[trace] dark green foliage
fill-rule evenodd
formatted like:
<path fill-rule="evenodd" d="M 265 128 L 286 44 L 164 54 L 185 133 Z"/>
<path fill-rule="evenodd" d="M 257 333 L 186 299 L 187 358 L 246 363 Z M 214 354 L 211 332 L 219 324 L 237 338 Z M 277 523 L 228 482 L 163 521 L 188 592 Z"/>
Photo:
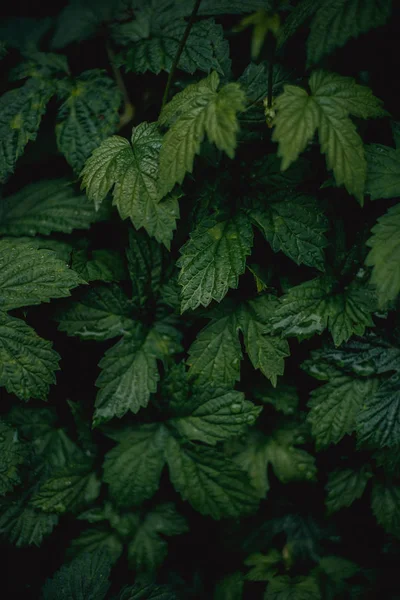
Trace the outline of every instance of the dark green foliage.
<path fill-rule="evenodd" d="M 400 540 L 400 115 L 394 87 L 399 66 L 399 7 L 387 0 L 71 0 L 40 8 L 43 16 L 18 17 L 11 16 L 0 23 L 0 57 L 3 73 L 0 103 L 0 543 L 6 557 L 0 596 L 49 600 L 341 600 L 399 598 L 397 569 Z"/>

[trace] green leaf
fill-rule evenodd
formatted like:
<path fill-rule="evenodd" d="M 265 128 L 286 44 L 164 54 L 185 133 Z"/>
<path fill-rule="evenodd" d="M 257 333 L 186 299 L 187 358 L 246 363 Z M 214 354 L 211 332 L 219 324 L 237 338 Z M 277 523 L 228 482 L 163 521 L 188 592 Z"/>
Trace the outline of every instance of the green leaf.
<path fill-rule="evenodd" d="M 299 400 L 296 388 L 293 386 L 280 382 L 276 388 L 271 387 L 265 388 L 261 388 L 261 390 L 255 390 L 255 397 L 264 403 L 272 404 L 277 411 L 287 415 L 293 415 L 298 407 Z"/>
<path fill-rule="evenodd" d="M 95 281 L 114 282 L 118 282 L 126 278 L 126 267 L 122 256 L 118 250 L 99 249 L 93 250 L 89 253 L 87 249 L 73 250 L 71 260 L 72 269 L 76 271 L 86 282 Z"/>
<path fill-rule="evenodd" d="M 132 586 L 128 586 L 123 588 L 115 600 L 177 600 L 175 593 L 167 586 L 143 582 L 144 583 L 137 582 Z"/>
<path fill-rule="evenodd" d="M 0 420 L 0 496 L 4 495 L 12 490 L 14 486 L 20 484 L 20 476 L 18 472 L 18 468 L 25 460 L 27 453 L 27 447 L 19 440 L 17 431 L 15 431 L 4 422 Z"/>
<path fill-rule="evenodd" d="M 349 285 L 343 293 L 335 292 L 335 281 L 329 277 L 320 277 L 291 288 L 288 293 L 281 298 L 281 304 L 272 317 L 272 330 L 286 337 L 297 336 L 301 338 L 310 337 L 315 334 L 321 334 L 327 326 L 331 333 L 336 347 L 347 340 L 354 334 L 363 335 L 366 327 L 374 326 L 370 313 L 375 309 L 375 298 L 372 292 L 355 283 Z"/>
<path fill-rule="evenodd" d="M 347 434 L 351 434 L 355 428 L 357 415 L 366 401 L 373 396 L 378 387 L 378 379 L 364 379 L 356 378 L 345 375 L 339 375 L 334 377 L 326 384 L 318 388 L 311 393 L 311 399 L 309 403 L 310 410 L 308 418 L 314 436 L 316 440 L 317 449 L 325 448 L 331 444 L 336 444 Z"/>
<path fill-rule="evenodd" d="M 99 365 L 102 370 L 96 382 L 96 386 L 100 388 L 96 399 L 93 423 L 96 426 L 115 417 L 121 418 L 129 410 L 135 414 L 143 407 L 147 406 L 151 394 L 156 392 L 159 376 L 157 361 L 162 359 L 180 350 L 178 332 L 171 327 L 163 327 L 163 323 L 157 323 L 147 331 L 141 323 L 137 323 L 124 338 L 106 352 Z"/>
<path fill-rule="evenodd" d="M 157 425 L 141 425 L 122 432 L 118 437 L 118 444 L 105 455 L 103 481 L 109 484 L 110 495 L 119 506 L 129 507 L 140 505 L 143 501 L 152 497 L 158 489 L 160 477 L 165 463 L 164 452 L 165 441 L 168 434 L 165 427 Z"/>
<path fill-rule="evenodd" d="M 333 2 L 322 2 L 318 8 L 315 16 L 311 24 L 311 32 L 307 41 L 307 56 L 309 65 L 320 61 L 322 57 L 332 52 L 335 48 L 344 46 L 350 38 L 355 38 L 373 28 L 381 26 L 386 23 L 391 13 L 391 0 L 337 0 Z"/>
<path fill-rule="evenodd" d="M 58 522 L 58 516 L 53 514 L 48 514 L 36 509 L 19 497 L 15 502 L 0 504 L 0 534 L 4 535 L 12 544 L 19 548 L 33 545 L 40 546 L 44 537 L 49 536 Z"/>
<path fill-rule="evenodd" d="M 276 386 L 278 376 L 283 375 L 284 369 L 284 358 L 290 355 L 289 345 L 286 341 L 271 335 L 271 318 L 275 311 L 279 301 L 272 295 L 265 294 L 242 305 L 239 317 L 240 328 L 242 328 L 246 350 L 255 369 L 260 369 L 263 374 L 270 380 L 273 386 Z"/>
<path fill-rule="evenodd" d="M 40 18 L 26 17 L 9 17 L 2 20 L 0 31 L 0 39 L 5 42 L 8 47 L 16 48 L 25 52 L 31 52 L 35 50 L 39 44 L 42 38 L 52 26 L 52 19 L 49 17 Z"/>
<path fill-rule="evenodd" d="M 72 187 L 70 182 L 64 178 L 54 180 L 43 180 L 26 186 L 16 193 L 7 197 L 2 201 L 0 219 L 0 234 L 19 236 L 27 235 L 32 236 L 38 233 L 48 236 L 52 231 L 70 233 L 75 229 L 88 229 L 91 223 L 97 221 L 100 215 L 96 214 L 92 203 L 82 194 L 77 194 Z"/>
<path fill-rule="evenodd" d="M 399 421 L 400 403 L 400 374 L 396 373 L 382 383 L 372 396 L 366 399 L 358 415 L 357 424 L 357 431 L 360 442 L 367 443 L 379 448 L 398 446 L 400 438 L 400 425 Z"/>
<path fill-rule="evenodd" d="M 156 124 L 143 122 L 133 129 L 131 143 L 123 137 L 113 136 L 104 141 L 92 154 L 86 163 L 82 173 L 82 187 L 86 189 L 88 197 L 95 202 L 97 208 L 114 185 L 113 202 L 118 208 L 121 218 L 130 218 L 136 229 L 144 227 L 150 236 L 154 237 L 168 248 L 176 226 L 176 219 L 179 218 L 178 195 L 172 195 L 160 202 L 157 189 L 158 162 L 162 139 Z"/>
<path fill-rule="evenodd" d="M 214 593 L 213 600 L 242 600 L 243 596 L 244 580 L 243 573 L 238 571 L 225 577 L 221 580 L 217 582 Z"/>
<path fill-rule="evenodd" d="M 287 41 L 300 27 L 305 21 L 313 15 L 318 8 L 318 3 L 313 0 L 301 0 L 297 5 L 293 7 L 291 11 L 283 23 L 278 32 L 277 41 L 278 48 L 284 45 Z"/>
<path fill-rule="evenodd" d="M 277 576 L 269 582 L 264 598 L 264 600 L 321 600 L 322 596 L 321 596 L 317 582 L 312 576 L 291 578 L 288 576 Z"/>
<path fill-rule="evenodd" d="M 362 496 L 369 480 L 372 476 L 369 466 L 363 466 L 360 470 L 349 469 L 338 469 L 329 474 L 328 482 L 326 485 L 327 496 L 326 501 L 326 506 L 329 512 L 332 513 L 337 511 L 344 507 L 347 507 L 353 504 L 353 502 Z"/>
<path fill-rule="evenodd" d="M 213 519 L 218 519 L 231 517 L 235 518 L 241 515 L 250 514 L 256 510 L 259 499 L 258 495 L 251 485 L 243 472 L 230 461 L 214 449 L 201 446 L 180 446 L 174 438 L 170 437 L 166 449 L 166 457 L 169 468 L 171 481 L 184 500 L 188 500 L 195 510 L 205 515 L 210 515 Z"/>
<path fill-rule="evenodd" d="M 377 223 L 372 229 L 372 236 L 368 239 L 367 244 L 371 249 L 366 257 L 365 264 L 373 269 L 370 283 L 377 287 L 378 301 L 381 308 L 385 307 L 395 299 L 400 291 L 400 203 L 388 209 L 384 215 L 379 218 Z"/>
<path fill-rule="evenodd" d="M 237 112 L 243 110 L 245 106 L 245 95 L 238 83 L 228 83 L 217 92 L 220 80 L 218 75 L 214 70 L 207 78 L 188 86 L 174 97 L 170 103 L 165 106 L 159 118 L 160 125 L 172 124 L 169 130 L 164 137 L 160 154 L 159 193 L 161 198 L 173 189 L 176 183 L 182 183 L 187 172 L 192 172 L 195 155 L 199 154 L 201 145 L 206 133 L 209 140 L 215 144 L 219 150 L 225 151 L 230 158 L 234 157 L 236 145 L 236 137 L 239 127 L 236 116 Z"/>
<path fill-rule="evenodd" d="M 31 503 L 34 507 L 42 510 L 47 513 L 62 514 L 66 512 L 75 512 L 84 505 L 90 503 L 96 499 L 100 491 L 100 482 L 96 477 L 95 473 L 91 471 L 91 462 L 87 463 L 71 464 L 51 474 L 50 478 L 45 481 L 31 499 Z"/>
<path fill-rule="evenodd" d="M 56 316 L 59 326 L 59 330 L 65 332 L 71 336 L 78 336 L 83 339 L 93 339 L 101 341 L 124 335 L 128 333 L 133 324 L 131 317 L 131 304 L 119 286 L 114 284 L 107 286 L 101 286 L 92 288 L 81 298 L 60 311 Z"/>
<path fill-rule="evenodd" d="M 134 305 L 139 308 L 146 306 L 147 303 L 154 301 L 158 294 L 162 281 L 164 273 L 164 263 L 163 265 L 164 254 L 162 248 L 144 232 L 137 232 L 131 228 L 129 232 L 129 246 L 126 252 L 129 273 L 132 284 L 132 296 Z"/>
<path fill-rule="evenodd" d="M 42 600 L 103 600 L 106 596 L 111 583 L 108 580 L 111 568 L 111 564 L 107 553 L 103 551 L 88 553 L 79 556 L 70 563 L 61 567 L 52 578 L 47 580 L 42 590 Z"/>
<path fill-rule="evenodd" d="M 128 546 L 128 559 L 131 565 L 138 571 L 153 572 L 162 564 L 168 553 L 168 544 L 164 537 L 178 535 L 188 531 L 186 521 L 182 516 L 178 514 L 172 503 L 158 505 L 154 510 L 149 512 L 142 518 L 138 521 L 136 530 Z"/>
<path fill-rule="evenodd" d="M 50 385 L 56 382 L 54 373 L 58 368 L 59 355 L 52 348 L 52 344 L 42 339 L 22 320 L 8 316 L 0 311 L 0 385 L 5 387 L 9 393 L 13 393 L 22 399 L 37 398 L 46 401 Z"/>
<path fill-rule="evenodd" d="M 181 406 L 177 416 L 169 421 L 178 431 L 181 435 L 191 440 L 195 440 L 214 445 L 218 442 L 237 436 L 244 432 L 249 425 L 253 425 L 263 408 L 257 407 L 251 402 L 246 400 L 241 392 L 209 389 L 202 387 L 195 387 L 191 397 Z"/>
<path fill-rule="evenodd" d="M 81 278 L 62 261 L 57 258 L 54 252 L 47 250 L 40 250 L 27 244 L 22 245 L 10 240 L 1 240 L 0 245 L 0 263 L 1 267 L 0 280 L 0 309 L 5 310 L 47 302 L 52 298 L 58 298 L 70 295 L 70 289 L 84 282 Z"/>
<path fill-rule="evenodd" d="M 145 23 L 149 29 L 149 36 L 141 39 L 130 40 L 130 46 L 126 58 L 126 70 L 138 73 L 149 71 L 157 74 L 164 70 L 169 72 L 171 68 L 187 25 L 183 19 L 171 19 L 167 22 L 161 24 L 157 23 L 157 13 L 154 23 Z M 230 68 L 229 53 L 229 43 L 224 39 L 222 26 L 211 20 L 196 22 L 191 29 L 178 64 L 179 69 L 192 74 L 197 70 L 203 71 L 207 73 L 214 69 L 222 75 L 228 76 Z"/>
<path fill-rule="evenodd" d="M 400 196 L 400 149 L 396 149 L 378 144 L 371 144 L 366 147 L 366 155 L 368 167 L 366 186 L 366 193 L 370 195 L 372 200 L 384 198 L 392 198 Z"/>
<path fill-rule="evenodd" d="M 177 263 L 180 268 L 179 283 L 182 287 L 181 293 L 182 301 L 181 310 L 194 309 L 201 305 L 205 307 L 209 305 L 213 299 L 220 303 L 230 288 L 237 288 L 239 277 L 245 270 L 246 256 L 250 254 L 253 241 L 253 233 L 249 219 L 244 214 L 240 213 L 231 219 L 218 222 L 215 217 L 204 218 L 191 235 L 190 239 L 181 249 L 181 256 Z"/>
<path fill-rule="evenodd" d="M 77 538 L 72 541 L 67 553 L 74 557 L 79 555 L 93 552 L 103 550 L 107 553 L 112 563 L 117 562 L 123 551 L 123 543 L 117 533 L 107 525 L 101 525 L 84 530 Z"/>
<path fill-rule="evenodd" d="M 259 553 L 255 553 L 249 556 L 245 561 L 246 566 L 252 567 L 246 575 L 246 581 L 268 581 L 274 577 L 278 572 L 279 565 L 282 561 L 282 554 L 276 549 L 272 550 L 266 555 Z"/>
<path fill-rule="evenodd" d="M 38 129 L 47 104 L 54 92 L 53 86 L 38 78 L 31 78 L 21 87 L 7 92 L 0 97 L 0 182 L 5 182 L 9 175 L 13 173 L 18 159 L 23 153 L 27 143 L 36 139 Z"/>
<path fill-rule="evenodd" d="M 372 490 L 371 501 L 371 505 L 372 511 L 379 524 L 384 528 L 386 532 L 397 537 L 400 537 L 400 486 L 392 485 L 385 485 L 379 482 L 375 482 Z"/>
<path fill-rule="evenodd" d="M 189 349 L 189 357 L 186 363 L 190 366 L 189 375 L 197 380 L 198 385 L 224 386 L 231 389 L 240 377 L 240 362 L 242 358 L 241 345 L 238 336 L 236 318 L 233 314 L 214 320 L 201 331 Z"/>
<path fill-rule="evenodd" d="M 250 213 L 251 218 L 270 244 L 274 252 L 282 251 L 298 265 L 303 264 L 324 271 L 324 248 L 328 245 L 324 234 L 328 229 L 328 220 L 320 209 L 316 200 L 312 197 L 299 194 L 281 192 L 269 198 L 268 203 L 264 205 L 260 202 Z"/>
<path fill-rule="evenodd" d="M 118 109 L 121 103 L 121 94 L 112 79 L 106 76 L 99 70 L 91 70 L 83 73 L 68 87 L 62 93 L 63 102 L 58 113 L 56 129 L 57 144 L 59 149 L 76 173 L 80 172 L 89 156 L 105 139 L 116 131 L 119 121 Z"/>

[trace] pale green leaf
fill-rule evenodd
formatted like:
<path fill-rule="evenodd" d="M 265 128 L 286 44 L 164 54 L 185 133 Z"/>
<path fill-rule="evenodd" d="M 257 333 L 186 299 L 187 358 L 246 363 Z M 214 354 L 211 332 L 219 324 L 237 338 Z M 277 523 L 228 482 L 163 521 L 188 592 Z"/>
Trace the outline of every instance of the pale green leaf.
<path fill-rule="evenodd" d="M 230 288 L 237 288 L 239 277 L 245 270 L 246 256 L 250 254 L 253 241 L 253 234 L 250 221 L 244 214 L 240 213 L 231 219 L 218 222 L 215 217 L 205 218 L 197 227 L 181 250 L 182 255 L 177 263 L 180 268 L 179 282 L 182 287 L 181 293 L 182 301 L 181 310 L 194 309 L 201 305 L 206 307 L 214 300 L 220 303 Z"/>
<path fill-rule="evenodd" d="M 396 149 L 378 144 L 371 144 L 366 147 L 366 153 L 368 168 L 366 186 L 366 193 L 370 195 L 372 200 L 384 198 L 392 198 L 400 196 L 400 149 Z"/>
<path fill-rule="evenodd" d="M 241 392 L 221 390 L 200 386 L 195 388 L 190 398 L 180 406 L 177 416 L 169 421 L 178 431 L 181 435 L 191 440 L 198 440 L 213 445 L 220 441 L 240 435 L 251 425 L 253 425 L 261 411 L 263 407 L 257 407 L 251 402 L 246 400 Z"/>
<path fill-rule="evenodd" d="M 356 500 L 362 496 L 369 480 L 373 476 L 369 467 L 363 466 L 360 470 L 349 469 L 338 469 L 329 474 L 328 481 L 325 488 L 327 492 L 326 505 L 330 514 L 344 507 L 348 507 Z"/>
<path fill-rule="evenodd" d="M 400 537 L 400 486 L 392 485 L 385 485 L 377 481 L 372 488 L 371 503 L 372 512 L 380 525 L 384 528 L 386 532 L 397 537 Z"/>
<path fill-rule="evenodd" d="M 40 234 L 47 235 L 54 231 L 59 232 L 70 233 L 75 229 L 88 229 L 91 223 L 97 221 L 100 215 L 96 213 L 93 204 L 82 194 L 77 194 L 67 179 L 56 179 L 54 180 L 43 180 L 26 186 L 16 193 L 3 199 L 0 210 L 0 234 L 19 236 Z"/>
<path fill-rule="evenodd" d="M 20 483 L 19 467 L 24 461 L 27 455 L 27 448 L 19 438 L 18 433 L 4 422 L 0 420 L 0 496 L 4 495 L 12 490 L 14 486 Z"/>
<path fill-rule="evenodd" d="M 387 21 L 391 13 L 391 0 L 336 0 L 322 2 L 319 7 L 315 1 L 317 12 L 311 24 L 311 32 L 307 41 L 307 56 L 309 64 L 319 62 L 323 56 L 332 52 L 335 48 L 344 46 L 350 38 L 355 38 L 373 28 L 381 26 Z"/>
<path fill-rule="evenodd" d="M 249 514 L 255 511 L 259 501 L 259 497 L 256 491 L 251 485 L 244 473 L 232 462 L 214 449 L 201 446 L 180 446 L 174 438 L 170 437 L 166 449 L 166 457 L 169 468 L 171 481 L 184 500 L 188 500 L 195 510 L 205 515 L 209 515 L 215 519 L 231 517 L 235 518 L 241 515 Z"/>
<path fill-rule="evenodd" d="M 324 234 L 328 228 L 328 221 L 313 197 L 291 193 L 279 193 L 269 198 L 265 204 L 260 202 L 251 210 L 250 215 L 253 221 L 263 234 L 271 246 L 274 252 L 282 251 L 298 265 L 303 264 L 324 271 L 324 248 L 328 245 Z"/>
<path fill-rule="evenodd" d="M 59 355 L 52 348 L 52 344 L 42 339 L 22 320 L 11 317 L 4 313 L 0 312 L 0 385 L 5 387 L 9 393 L 13 393 L 23 400 L 34 398 L 46 400 L 50 385 L 55 383 L 55 372 L 58 368 Z"/>
<path fill-rule="evenodd" d="M 70 289 L 84 282 L 67 264 L 57 258 L 55 253 L 51 251 L 14 243 L 10 240 L 1 240 L 0 245 L 0 309 L 5 310 L 47 302 L 52 298 L 58 298 L 70 295 Z"/>
<path fill-rule="evenodd" d="M 109 484 L 110 493 L 117 505 L 127 507 L 139 505 L 144 501 L 152 497 L 158 489 L 160 477 L 165 461 L 163 453 L 167 432 L 163 426 L 155 425 L 141 425 L 141 426 L 127 430 L 118 437 L 118 444 L 105 455 L 103 481 Z"/>
<path fill-rule="evenodd" d="M 14 171 L 17 160 L 23 153 L 27 143 L 36 139 L 38 129 L 47 104 L 54 92 L 53 86 L 37 78 L 31 78 L 20 88 L 6 92 L 0 99 L 0 182 L 4 182 Z"/>
<path fill-rule="evenodd" d="M 59 324 L 59 330 L 65 332 L 71 336 L 78 336 L 84 339 L 104 340 L 123 335 L 129 331 L 133 324 L 131 317 L 131 304 L 119 286 L 115 285 L 94 287 L 82 297 L 58 312 L 56 318 Z"/>
<path fill-rule="evenodd" d="M 329 382 L 313 391 L 309 405 L 310 411 L 308 417 L 316 442 L 317 448 L 324 448 L 332 444 L 338 443 L 345 435 L 350 434 L 355 430 L 357 416 L 365 403 L 374 395 L 378 387 L 378 379 L 361 379 L 344 375 L 332 377 Z"/>
<path fill-rule="evenodd" d="M 121 103 L 121 94 L 113 80 L 97 70 L 83 72 L 74 82 L 69 90 L 65 90 L 62 97 L 64 101 L 59 110 L 57 119 L 56 134 L 58 148 L 62 153 L 75 172 L 79 173 L 90 155 L 105 139 L 116 131 L 119 121 L 118 109 Z"/>
<path fill-rule="evenodd" d="M 357 424 L 357 430 L 358 436 L 361 442 L 371 444 L 376 447 L 381 448 L 387 446 L 394 447 L 399 445 L 400 437 L 400 424 L 399 420 L 400 408 L 400 374 L 396 373 L 382 383 L 373 395 L 366 399 L 358 415 Z"/>
<path fill-rule="evenodd" d="M 400 203 L 388 209 L 385 214 L 379 218 L 377 223 L 372 229 L 372 236 L 368 239 L 367 244 L 371 249 L 368 254 L 365 261 L 366 265 L 372 267 L 371 283 L 377 288 L 378 301 L 381 308 L 385 307 L 392 302 L 396 298 L 400 291 Z"/>

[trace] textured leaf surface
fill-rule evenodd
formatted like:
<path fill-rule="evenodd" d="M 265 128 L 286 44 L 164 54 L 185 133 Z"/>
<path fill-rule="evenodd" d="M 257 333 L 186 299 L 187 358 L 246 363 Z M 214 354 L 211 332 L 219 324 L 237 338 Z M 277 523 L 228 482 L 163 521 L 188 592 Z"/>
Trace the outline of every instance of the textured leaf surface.
<path fill-rule="evenodd" d="M 114 82 L 100 71 L 94 70 L 85 72 L 79 76 L 69 90 L 63 96 L 64 101 L 58 112 L 58 122 L 56 126 L 57 146 L 76 173 L 80 172 L 92 151 L 99 146 L 102 141 L 116 131 L 119 120 L 118 110 L 121 102 L 121 95 Z"/>
<path fill-rule="evenodd" d="M 371 144 L 366 147 L 366 153 L 368 168 L 366 187 L 366 193 L 370 195 L 372 200 L 384 198 L 392 198 L 400 195 L 400 149 L 396 149 L 378 144 Z"/>
<path fill-rule="evenodd" d="M 154 302 L 159 292 L 163 276 L 163 252 L 161 247 L 144 232 L 137 232 L 131 228 L 129 234 L 129 246 L 126 251 L 128 263 L 128 269 L 132 285 L 132 302 L 137 307 L 143 307 L 149 302 Z"/>
<path fill-rule="evenodd" d="M 269 198 L 265 205 L 260 204 L 250 212 L 252 219 L 270 244 L 274 252 L 282 251 L 298 265 L 303 264 L 324 271 L 324 249 L 327 245 L 327 241 L 324 235 L 328 228 L 328 222 L 314 198 L 298 194 L 291 194 L 281 193 Z"/>
<path fill-rule="evenodd" d="M 339 469 L 329 474 L 328 482 L 326 486 L 327 495 L 326 500 L 326 505 L 330 514 L 344 507 L 348 507 L 356 500 L 362 496 L 366 487 L 368 480 L 372 477 L 372 473 L 368 467 L 364 467 L 358 470 L 348 469 Z"/>
<path fill-rule="evenodd" d="M 103 550 L 108 553 L 111 562 L 114 563 L 119 559 L 123 551 L 123 542 L 117 532 L 107 525 L 101 524 L 96 527 L 94 526 L 83 531 L 79 536 L 79 537 L 72 540 L 69 550 L 69 554 L 72 556 L 82 555 L 84 553 L 89 553 Z"/>
<path fill-rule="evenodd" d="M 59 355 L 52 348 L 52 344 L 42 339 L 24 321 L 9 316 L 4 313 L 0 312 L 0 385 L 6 387 L 7 391 L 16 395 L 23 400 L 34 398 L 46 400 L 50 385 L 55 383 L 55 372 L 58 368 Z"/>
<path fill-rule="evenodd" d="M 87 553 L 74 559 L 71 563 L 62 566 L 60 570 L 56 572 L 52 579 L 47 580 L 42 590 L 42 600 L 103 600 L 106 596 L 110 585 L 108 578 L 110 573 L 111 565 L 108 556 L 105 552 L 99 551 L 100 552 Z"/>
<path fill-rule="evenodd" d="M 181 447 L 176 440 L 171 437 L 168 441 L 166 455 L 170 473 L 170 478 L 175 488 L 181 495 L 184 500 L 188 500 L 195 510 L 205 515 L 209 515 L 215 519 L 233 517 L 254 512 L 259 501 L 259 497 L 243 472 L 230 461 L 214 449 L 198 446 Z"/>
<path fill-rule="evenodd" d="M 0 517 L 0 533 L 4 535 L 15 547 L 40 546 L 44 538 L 51 534 L 58 521 L 57 515 L 52 514 L 48 514 L 36 509 L 23 501 L 16 502 L 1 506 Z"/>
<path fill-rule="evenodd" d="M 77 335 L 83 339 L 105 340 L 128 333 L 133 324 L 130 317 L 131 307 L 130 303 L 118 285 L 103 286 L 103 285 L 89 290 L 80 300 L 73 303 L 67 308 L 60 310 L 57 316 L 60 331 L 64 331 L 71 336 Z"/>
<path fill-rule="evenodd" d="M 190 240 L 183 246 L 178 264 L 180 268 L 179 283 L 182 287 L 181 294 L 182 301 L 181 310 L 194 309 L 201 305 L 206 307 L 214 300 L 220 303 L 230 288 L 237 288 L 239 277 L 245 270 L 246 256 L 250 254 L 253 240 L 253 233 L 249 219 L 243 214 L 239 214 L 231 220 L 219 222 L 213 217 L 207 218 L 202 221 L 191 235 Z"/>
<path fill-rule="evenodd" d="M 120 252 L 116 250 L 100 249 L 95 249 L 90 252 L 86 249 L 72 250 L 71 261 L 71 268 L 75 271 L 87 282 L 93 281 L 118 282 L 126 278 L 126 269 L 123 258 Z"/>
<path fill-rule="evenodd" d="M 312 432 L 316 439 L 317 448 L 324 448 L 331 444 L 337 444 L 344 435 L 352 433 L 355 428 L 357 415 L 366 401 L 374 395 L 378 386 L 378 379 L 357 379 L 345 375 L 335 377 L 326 384 L 313 391 L 309 405 L 310 409 L 308 420 L 312 428 Z"/>
<path fill-rule="evenodd" d="M 378 300 L 381 307 L 385 307 L 396 298 L 400 291 L 400 203 L 388 209 L 384 216 L 379 218 L 377 223 L 372 229 L 372 235 L 366 243 L 371 249 L 368 254 L 365 261 L 366 265 L 372 267 L 371 283 L 377 287 Z"/>
<path fill-rule="evenodd" d="M 4 182 L 14 171 L 17 160 L 23 153 L 27 143 L 36 139 L 37 132 L 46 109 L 47 104 L 54 92 L 53 86 L 37 78 L 31 78 L 20 88 L 6 92 L 0 99 L 0 182 Z"/>
<path fill-rule="evenodd" d="M 138 582 L 135 585 L 123 588 L 115 600 L 177 600 L 175 593 L 168 586 L 152 584 L 153 583 L 142 583 Z"/>
<path fill-rule="evenodd" d="M 104 473 L 103 480 L 109 484 L 110 494 L 118 505 L 127 507 L 139 505 L 145 500 L 151 498 L 159 488 L 159 481 L 165 461 L 163 451 L 167 432 L 164 428 L 157 425 L 143 425 L 128 431 L 118 438 L 119 444 L 106 454 L 104 465 Z"/>
<path fill-rule="evenodd" d="M 391 14 L 391 0 L 336 0 L 332 2 L 322 2 L 311 24 L 311 32 L 307 41 L 307 54 L 309 65 L 318 62 L 323 56 L 332 52 L 335 48 L 344 46 L 349 39 L 355 37 L 385 23 Z"/>
<path fill-rule="evenodd" d="M 400 486 L 392 485 L 384 485 L 377 481 L 373 486 L 371 500 L 371 508 L 379 524 L 389 533 L 398 537 L 400 536 Z"/>
<path fill-rule="evenodd" d="M 382 448 L 386 446 L 393 447 L 399 445 L 400 435 L 400 374 L 397 373 L 382 383 L 374 394 L 365 401 L 358 415 L 357 430 L 360 441 L 372 444 L 375 447 Z"/>
<path fill-rule="evenodd" d="M 84 281 L 63 262 L 57 258 L 55 253 L 51 251 L 14 243 L 3 239 L 0 243 L 0 309 L 5 310 L 47 302 L 52 298 L 58 298 L 70 295 L 70 290 Z"/>
<path fill-rule="evenodd" d="M 71 233 L 75 229 L 88 229 L 91 223 L 97 221 L 99 216 L 96 212 L 92 203 L 82 194 L 77 194 L 67 179 L 56 179 L 54 180 L 42 180 L 36 183 L 25 186 L 19 192 L 7 197 L 2 201 L 0 211 L 0 233 L 7 235 L 24 236 L 33 236 L 37 234 L 47 235 L 53 232 Z"/>
<path fill-rule="evenodd" d="M 220 79 L 214 70 L 207 78 L 188 86 L 174 97 L 170 103 L 166 105 L 160 115 L 159 122 L 164 125 L 173 123 L 164 137 L 160 154 L 159 195 L 163 197 L 174 188 L 176 183 L 182 183 L 187 172 L 192 173 L 195 155 L 199 154 L 201 144 L 206 134 L 211 142 L 215 143 L 218 149 L 224 151 L 230 158 L 234 157 L 236 145 L 236 136 L 239 129 L 236 113 L 244 109 L 245 105 L 245 95 L 238 83 L 228 83 L 217 92 Z"/>
<path fill-rule="evenodd" d="M 252 402 L 245 400 L 242 393 L 234 391 L 216 390 L 199 387 L 186 402 L 182 404 L 179 415 L 170 421 L 179 433 L 190 440 L 197 440 L 213 445 L 228 438 L 237 436 L 244 432 L 249 425 L 253 425 L 263 408 L 255 406 Z"/>
<path fill-rule="evenodd" d="M 4 422 L 0 420 L 0 497 L 13 489 L 14 486 L 20 484 L 20 478 L 18 470 L 21 463 L 23 463 L 27 453 L 27 449 L 19 439 L 17 432 L 10 427 Z"/>

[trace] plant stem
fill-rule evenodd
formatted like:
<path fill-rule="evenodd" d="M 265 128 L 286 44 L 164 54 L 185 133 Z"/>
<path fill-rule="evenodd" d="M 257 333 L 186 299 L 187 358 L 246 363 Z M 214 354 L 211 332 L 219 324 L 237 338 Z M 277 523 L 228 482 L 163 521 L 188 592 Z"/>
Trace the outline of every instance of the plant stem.
<path fill-rule="evenodd" d="M 115 62 L 115 55 L 109 43 L 107 41 L 106 46 L 107 54 L 113 73 L 116 82 L 118 87 L 122 94 L 123 98 L 124 106 L 124 110 L 120 117 L 119 129 L 120 129 L 129 123 L 133 119 L 135 112 L 135 108 L 131 101 L 123 79 L 120 70 L 116 67 Z"/>
<path fill-rule="evenodd" d="M 163 96 L 161 110 L 163 109 L 167 101 L 173 78 L 186 43 L 198 11 L 202 0 L 196 0 L 195 4 L 186 28 L 183 36 L 181 40 L 169 74 L 165 90 Z"/>

